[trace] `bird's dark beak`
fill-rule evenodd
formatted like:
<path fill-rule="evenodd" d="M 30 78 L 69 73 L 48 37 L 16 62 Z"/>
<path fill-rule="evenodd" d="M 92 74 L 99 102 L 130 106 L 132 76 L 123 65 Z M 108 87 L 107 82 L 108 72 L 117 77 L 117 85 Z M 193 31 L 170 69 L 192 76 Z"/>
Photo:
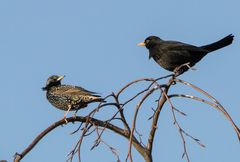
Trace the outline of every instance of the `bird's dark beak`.
<path fill-rule="evenodd" d="M 139 46 L 145 46 L 147 45 L 143 42 L 136 44 Z"/>
<path fill-rule="evenodd" d="M 64 74 L 63 76 L 59 76 L 59 79 L 58 77 L 57 81 L 61 81 L 65 76 Z"/>

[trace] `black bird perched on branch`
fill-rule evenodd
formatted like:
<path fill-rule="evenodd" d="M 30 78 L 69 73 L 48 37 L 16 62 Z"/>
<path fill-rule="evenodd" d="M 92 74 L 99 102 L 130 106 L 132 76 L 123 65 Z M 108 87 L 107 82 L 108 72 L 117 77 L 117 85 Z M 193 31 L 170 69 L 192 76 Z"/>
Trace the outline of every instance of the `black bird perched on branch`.
<path fill-rule="evenodd" d="M 199 61 L 207 54 L 214 51 L 227 46 L 231 44 L 234 36 L 231 34 L 214 43 L 203 46 L 198 47 L 196 46 L 184 43 L 175 41 L 167 41 L 163 40 L 156 36 L 149 36 L 149 37 L 145 39 L 145 41 L 138 44 L 140 46 L 145 46 L 149 51 L 149 59 L 152 58 L 157 62 L 160 66 L 169 71 L 173 71 L 179 75 L 183 73 L 193 66 Z"/>
<path fill-rule="evenodd" d="M 67 111 L 64 116 L 65 119 L 67 114 L 70 111 L 76 111 L 75 114 L 80 109 L 87 107 L 88 104 L 94 102 L 106 102 L 98 95 L 96 95 L 96 92 L 92 92 L 85 89 L 81 87 L 70 85 L 61 85 L 61 80 L 66 76 L 60 76 L 54 75 L 49 77 L 47 81 L 46 86 L 41 89 L 48 92 L 46 92 L 46 96 L 48 100 L 51 104 L 57 108 L 62 110 Z"/>

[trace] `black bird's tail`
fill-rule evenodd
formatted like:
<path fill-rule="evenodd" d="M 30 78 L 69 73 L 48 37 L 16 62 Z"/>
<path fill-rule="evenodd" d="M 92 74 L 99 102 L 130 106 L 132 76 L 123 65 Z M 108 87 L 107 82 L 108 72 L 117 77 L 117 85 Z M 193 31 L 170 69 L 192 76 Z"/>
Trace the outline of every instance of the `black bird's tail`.
<path fill-rule="evenodd" d="M 235 37 L 231 34 L 218 41 L 211 44 L 205 45 L 206 46 L 201 46 L 201 48 L 208 50 L 210 52 L 214 51 L 227 46 L 231 44 L 233 40 L 233 37 Z"/>

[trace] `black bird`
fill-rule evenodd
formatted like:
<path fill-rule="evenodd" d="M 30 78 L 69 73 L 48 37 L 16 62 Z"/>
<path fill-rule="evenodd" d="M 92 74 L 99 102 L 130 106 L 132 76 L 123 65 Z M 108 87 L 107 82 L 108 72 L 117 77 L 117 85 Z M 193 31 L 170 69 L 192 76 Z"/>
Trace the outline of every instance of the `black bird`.
<path fill-rule="evenodd" d="M 152 58 L 162 67 L 166 70 L 176 72 L 178 76 L 179 75 L 183 73 L 193 66 L 199 61 L 207 54 L 214 51 L 229 45 L 232 43 L 233 39 L 234 36 L 231 34 L 214 43 L 199 47 L 192 45 L 176 41 L 167 41 L 163 40 L 156 36 L 149 36 L 149 37 L 145 39 L 145 41 L 138 44 L 140 46 L 145 46 L 149 51 L 149 59 Z"/>
<path fill-rule="evenodd" d="M 85 89 L 81 87 L 70 85 L 61 85 L 61 80 L 66 76 L 60 76 L 54 75 L 49 77 L 47 81 L 46 86 L 42 88 L 42 90 L 47 91 L 46 96 L 48 100 L 51 104 L 57 108 L 62 110 L 67 111 L 64 116 L 65 120 L 66 119 L 67 113 L 70 111 L 76 111 L 75 114 L 76 116 L 76 112 L 80 109 L 87 107 L 88 104 L 94 102 L 106 102 L 98 95 L 96 95 L 96 92 L 92 92 Z"/>

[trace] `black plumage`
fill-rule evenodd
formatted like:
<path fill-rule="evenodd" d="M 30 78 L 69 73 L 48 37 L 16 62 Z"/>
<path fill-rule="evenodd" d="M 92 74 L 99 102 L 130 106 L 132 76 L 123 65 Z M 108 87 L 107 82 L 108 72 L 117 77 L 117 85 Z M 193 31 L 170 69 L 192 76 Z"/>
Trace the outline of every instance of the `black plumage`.
<path fill-rule="evenodd" d="M 229 45 L 232 43 L 233 39 L 234 36 L 230 34 L 222 39 L 214 43 L 203 46 L 198 47 L 196 46 L 184 43 L 175 41 L 167 41 L 163 40 L 156 36 L 150 36 L 146 38 L 144 42 L 137 44 L 140 46 L 145 46 L 149 51 L 149 59 L 152 58 L 162 67 L 167 70 L 176 72 L 180 74 L 186 71 L 191 67 L 193 66 L 199 61 L 207 54 L 214 51 Z M 188 64 L 188 66 L 180 66 L 184 64 Z"/>
<path fill-rule="evenodd" d="M 63 85 L 62 86 L 61 81 L 64 77 L 65 76 L 60 76 L 54 75 L 49 77 L 47 81 L 46 86 L 42 88 L 43 90 L 47 91 L 46 96 L 48 100 L 51 104 L 57 108 L 62 110 L 67 111 L 64 117 L 66 117 L 68 111 L 76 111 L 85 107 L 90 103 L 95 102 L 104 102 L 104 100 L 98 95 L 94 92 L 89 91 L 83 88 L 78 86 L 68 85 Z"/>

